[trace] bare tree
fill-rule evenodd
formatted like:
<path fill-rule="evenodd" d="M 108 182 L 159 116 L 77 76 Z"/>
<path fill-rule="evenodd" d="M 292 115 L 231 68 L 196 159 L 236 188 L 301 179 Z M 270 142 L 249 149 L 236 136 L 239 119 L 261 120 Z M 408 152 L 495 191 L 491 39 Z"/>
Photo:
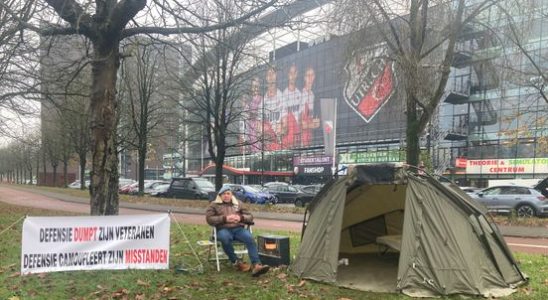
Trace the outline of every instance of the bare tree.
<path fill-rule="evenodd" d="M 156 43 L 150 39 L 140 38 L 131 40 L 124 48 L 124 52 L 127 56 L 122 63 L 120 71 L 120 96 L 121 110 L 119 131 L 126 132 L 119 135 L 125 140 L 120 142 L 127 145 L 132 149 L 136 149 L 138 155 L 139 195 L 142 195 L 144 191 L 145 165 L 149 149 L 150 142 L 155 138 L 155 131 L 158 126 L 162 125 L 165 117 L 164 113 L 165 102 L 161 95 L 160 91 L 166 89 L 166 75 L 163 66 L 168 65 L 177 68 L 176 60 L 171 57 L 170 62 L 165 63 L 167 59 L 164 45 Z"/>
<path fill-rule="evenodd" d="M 15 146 L 11 144 L 0 149 L 0 173 L 3 182 L 12 183 L 16 181 L 16 153 L 18 152 L 13 150 Z"/>
<path fill-rule="evenodd" d="M 199 145 L 205 139 L 210 159 L 215 163 L 215 183 L 217 190 L 223 185 L 222 169 L 227 151 L 239 149 L 252 142 L 241 139 L 243 133 L 240 125 L 247 115 L 246 108 L 243 104 L 244 96 L 247 91 L 249 74 L 245 73 L 245 61 L 247 57 L 246 46 L 249 39 L 237 40 L 232 38 L 236 32 L 240 32 L 242 27 L 235 27 L 231 28 L 223 28 L 203 35 L 198 39 L 191 42 L 192 46 L 200 60 L 190 66 L 189 72 L 195 74 L 198 78 L 197 82 L 179 81 L 181 87 L 184 93 L 184 100 L 177 102 L 183 109 L 185 122 L 188 126 L 186 141 L 196 141 Z M 234 9 L 236 3 L 228 1 L 213 1 L 203 5 L 202 10 L 209 12 L 208 21 L 214 20 L 219 23 L 223 23 L 234 17 L 237 13 Z"/>
<path fill-rule="evenodd" d="M 40 140 L 40 136 L 38 132 L 29 135 L 23 138 L 23 147 L 24 159 L 23 163 L 25 168 L 29 175 L 29 184 L 34 184 L 34 174 L 33 169 L 37 168 L 37 159 L 39 156 Z"/>
<path fill-rule="evenodd" d="M 390 64 L 394 64 L 399 72 L 398 81 L 401 86 L 402 101 L 406 103 L 406 147 L 408 164 L 418 166 L 420 153 L 419 140 L 441 100 L 443 99 L 445 89 L 455 56 L 455 46 L 465 26 L 481 12 L 496 2 L 491 0 L 479 1 L 473 5 L 467 6 L 464 0 L 452 1 L 435 1 L 421 0 L 399 1 L 373 1 L 345 1 L 339 5 L 334 16 L 343 29 L 359 30 L 353 40 L 358 41 L 351 46 L 354 53 L 364 49 L 371 48 L 372 44 L 383 48 L 378 57 Z"/>
<path fill-rule="evenodd" d="M 540 44 L 542 33 L 542 23 L 548 16 L 543 10 L 538 10 L 538 1 L 523 1 L 517 2 L 511 1 L 498 3 L 496 8 L 503 17 L 504 25 L 496 33 L 500 40 L 504 42 L 505 49 L 509 49 L 500 60 L 500 69 L 504 70 L 504 74 L 506 85 L 501 88 L 503 92 L 512 88 L 521 88 L 523 93 L 527 95 L 520 98 L 518 108 L 513 114 L 507 114 L 503 120 L 501 135 L 512 145 L 516 145 L 520 143 L 533 141 L 535 150 L 534 156 L 542 156 L 548 152 L 548 135 L 546 131 L 548 124 L 548 98 L 547 93 L 548 77 L 547 73 L 548 53 Z"/>
<path fill-rule="evenodd" d="M 26 38 L 20 23 L 27 22 L 33 17 L 35 1 L 17 0 L 0 1 L 0 85 L 2 88 L 0 91 L 0 132 L 6 137 L 16 139 L 27 135 L 22 132 L 26 128 L 27 118 L 25 117 L 35 113 L 36 107 L 24 101 L 23 97 L 26 92 L 26 88 L 30 83 L 24 71 L 31 66 L 25 62 L 25 56 L 28 49 Z"/>
<path fill-rule="evenodd" d="M 87 99 L 84 97 L 74 96 L 69 99 L 71 100 L 65 102 L 63 106 L 62 118 L 61 120 L 66 133 L 68 141 L 70 145 L 69 149 L 72 149 L 78 157 L 79 163 L 79 167 L 80 189 L 86 189 L 85 180 L 85 174 L 88 154 L 90 149 L 90 139 L 89 116 L 88 106 L 86 105 Z"/>
<path fill-rule="evenodd" d="M 226 22 L 203 27 L 194 27 L 194 22 L 202 17 L 194 13 L 192 2 L 172 2 L 152 1 L 148 6 L 146 0 L 105 0 L 87 1 L 65 0 L 47 0 L 38 3 L 38 9 L 43 17 L 40 21 L 40 28 L 23 18 L 19 17 L 10 10 L 10 16 L 16 16 L 19 28 L 29 28 L 46 36 L 61 35 L 82 35 L 91 41 L 93 50 L 91 63 L 92 67 L 92 89 L 90 99 L 90 106 L 92 141 L 92 179 L 90 209 L 92 215 L 118 214 L 118 183 L 116 137 L 116 113 L 117 109 L 116 90 L 117 73 L 120 62 L 119 46 L 122 39 L 141 34 L 158 34 L 162 35 L 177 34 L 195 34 L 235 25 L 240 23 L 272 6 L 277 0 L 266 2 L 260 0 L 238 3 L 239 14 Z M 58 24 L 51 22 L 54 14 L 64 21 Z"/>
<path fill-rule="evenodd" d="M 36 157 L 39 153 L 40 140 L 39 133 L 35 132 L 34 133 L 24 136 L 12 141 L 0 149 L 0 182 L 9 181 L 24 184 L 34 184 L 34 175 L 33 170 L 36 166 Z"/>
<path fill-rule="evenodd" d="M 49 125 L 47 131 L 43 135 L 43 143 L 45 152 L 45 156 L 47 160 L 52 168 L 52 185 L 57 186 L 57 175 L 59 165 L 62 160 L 62 155 L 63 149 L 61 149 L 62 145 L 62 137 L 61 133 L 59 129 L 60 128 L 59 123 L 54 123 Z M 44 177 L 46 174 L 44 171 Z M 47 161 L 45 159 L 44 163 Z"/>

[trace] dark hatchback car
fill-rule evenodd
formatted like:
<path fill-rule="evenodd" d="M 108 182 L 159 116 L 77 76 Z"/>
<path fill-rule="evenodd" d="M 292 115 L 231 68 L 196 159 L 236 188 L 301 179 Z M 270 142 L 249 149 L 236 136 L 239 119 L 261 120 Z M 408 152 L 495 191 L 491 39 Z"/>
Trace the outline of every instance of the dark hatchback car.
<path fill-rule="evenodd" d="M 301 188 L 300 188 L 303 192 L 315 195 L 320 191 L 323 186 L 323 185 L 318 184 L 316 185 L 310 185 L 304 186 Z"/>
<path fill-rule="evenodd" d="M 292 186 L 276 185 L 277 186 L 266 187 L 265 191 L 275 195 L 278 199 L 278 203 L 292 203 L 296 206 L 304 207 L 307 204 L 314 198 L 314 194 L 305 193 L 297 188 Z"/>
<path fill-rule="evenodd" d="M 193 177 L 188 177 L 186 178 L 173 178 L 169 187 L 166 193 L 166 197 L 172 198 L 195 199 L 208 199 L 210 193 L 215 191 L 214 185 L 205 178 Z"/>

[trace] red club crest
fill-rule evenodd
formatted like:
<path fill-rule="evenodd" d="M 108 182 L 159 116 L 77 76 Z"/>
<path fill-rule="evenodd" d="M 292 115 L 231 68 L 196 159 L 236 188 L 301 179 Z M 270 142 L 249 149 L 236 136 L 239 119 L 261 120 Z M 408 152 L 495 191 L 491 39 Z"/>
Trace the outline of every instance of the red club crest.
<path fill-rule="evenodd" d="M 369 123 L 373 118 L 390 99 L 394 93 L 396 80 L 393 69 L 393 62 L 387 62 L 386 57 L 386 48 L 377 46 L 377 47 L 363 52 L 353 57 L 346 66 L 345 70 L 348 76 L 348 80 L 345 85 L 344 94 L 345 100 L 362 119 Z"/>

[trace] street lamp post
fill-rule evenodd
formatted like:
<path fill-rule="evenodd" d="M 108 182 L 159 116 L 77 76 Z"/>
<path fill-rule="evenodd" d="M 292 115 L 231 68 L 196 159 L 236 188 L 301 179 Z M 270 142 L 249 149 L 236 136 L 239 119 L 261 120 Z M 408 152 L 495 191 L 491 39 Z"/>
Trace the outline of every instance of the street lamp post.
<path fill-rule="evenodd" d="M 264 145 L 265 141 L 264 134 L 264 117 L 265 119 L 264 110 L 264 97 L 260 97 L 262 98 L 262 103 L 261 107 L 262 113 L 261 122 L 261 185 L 265 184 L 264 183 Z"/>

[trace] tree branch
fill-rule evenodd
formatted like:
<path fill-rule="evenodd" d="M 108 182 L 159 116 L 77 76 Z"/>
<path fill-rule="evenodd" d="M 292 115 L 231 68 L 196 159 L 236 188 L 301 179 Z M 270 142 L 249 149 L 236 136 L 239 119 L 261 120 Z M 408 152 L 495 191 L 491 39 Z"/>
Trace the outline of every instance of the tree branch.
<path fill-rule="evenodd" d="M 89 38 L 93 38 L 95 34 L 93 30 L 93 19 L 89 14 L 85 13 L 81 6 L 74 0 L 45 0 L 57 13 L 61 18 L 70 24 L 72 29 L 77 33 L 81 33 Z M 67 33 L 67 28 L 58 28 L 59 32 L 63 34 L 73 34 L 71 33 Z M 52 30 L 51 34 L 57 34 L 56 30 Z"/>
<path fill-rule="evenodd" d="M 118 3 L 113 10 L 109 21 L 111 22 L 113 30 L 118 31 L 122 30 L 129 22 L 132 18 L 136 16 L 138 12 L 145 8 L 146 4 L 146 0 L 123 0 Z"/>
<path fill-rule="evenodd" d="M 419 132 L 422 132 L 425 128 L 429 121 L 431 116 L 438 105 L 441 98 L 445 90 L 446 84 L 449 76 L 451 63 L 453 61 L 454 53 L 454 49 L 457 37 L 463 24 L 462 21 L 462 17 L 464 12 L 465 4 L 465 0 L 459 0 L 455 19 L 453 23 L 453 30 L 449 36 L 449 44 L 445 53 L 444 59 L 441 65 L 442 67 L 442 74 L 434 93 L 430 98 L 430 100 L 423 109 L 423 112 L 419 121 Z"/>
<path fill-rule="evenodd" d="M 226 22 L 217 24 L 215 25 L 199 27 L 184 27 L 178 28 L 174 27 L 170 28 L 160 27 L 140 27 L 124 29 L 121 35 L 121 39 L 127 38 L 127 37 L 139 34 L 155 34 L 168 35 L 173 34 L 196 33 L 202 33 L 225 28 L 237 25 L 248 19 L 253 16 L 258 14 L 267 9 L 275 4 L 279 0 L 269 0 L 271 1 L 262 6 L 256 9 L 249 12 L 238 18 L 233 19 Z"/>
<path fill-rule="evenodd" d="M 404 54 L 403 46 L 402 45 L 399 36 L 395 27 L 394 26 L 393 22 L 389 21 L 391 20 L 388 14 L 382 5 L 378 0 L 373 1 L 381 13 L 384 19 L 388 25 L 393 37 L 395 42 L 397 46 L 397 52 L 395 47 L 390 43 L 389 44 L 390 39 L 386 38 L 385 39 L 386 41 L 392 49 L 391 50 L 402 55 Z M 368 4 L 366 8 L 369 8 Z M 384 32 L 382 31 L 382 32 L 384 36 Z"/>

